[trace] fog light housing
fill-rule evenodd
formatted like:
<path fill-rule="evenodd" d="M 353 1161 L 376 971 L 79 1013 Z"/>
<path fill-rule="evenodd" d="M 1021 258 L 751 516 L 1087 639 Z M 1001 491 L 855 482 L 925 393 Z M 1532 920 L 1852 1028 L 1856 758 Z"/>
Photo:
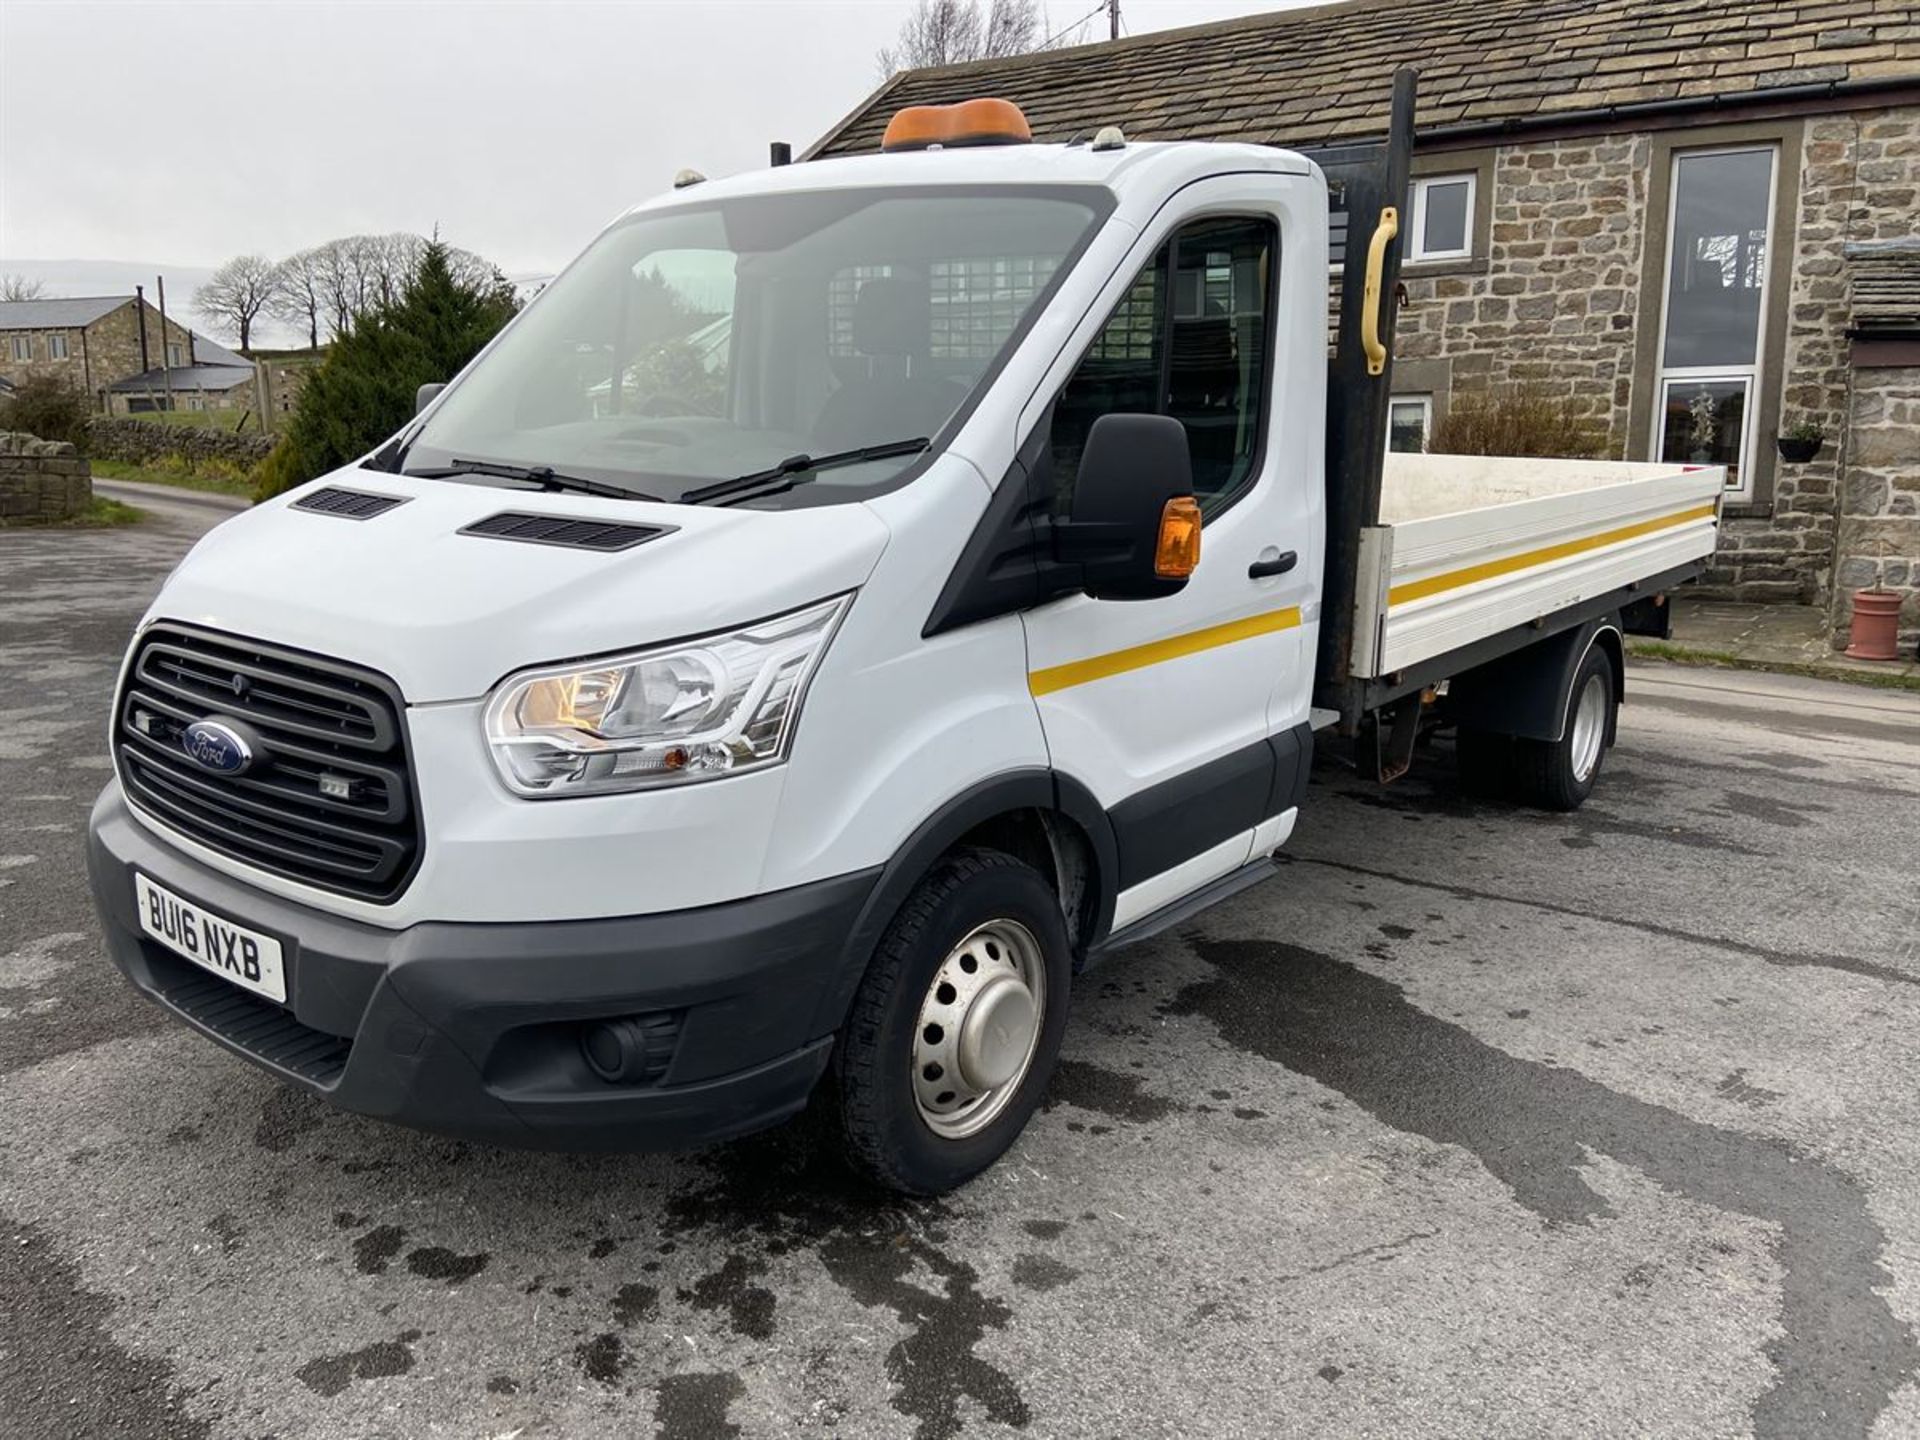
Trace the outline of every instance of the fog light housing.
<path fill-rule="evenodd" d="M 673 1013 L 657 1012 L 588 1022 L 579 1032 L 582 1057 L 596 1076 L 610 1084 L 641 1085 L 656 1083 L 667 1073 L 679 1035 L 679 1016 Z"/>

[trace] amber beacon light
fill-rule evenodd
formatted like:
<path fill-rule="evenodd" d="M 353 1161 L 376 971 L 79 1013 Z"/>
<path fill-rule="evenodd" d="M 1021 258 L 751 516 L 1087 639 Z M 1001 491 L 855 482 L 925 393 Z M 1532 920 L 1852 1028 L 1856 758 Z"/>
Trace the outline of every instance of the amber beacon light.
<path fill-rule="evenodd" d="M 1028 122 L 1018 106 L 1001 98 L 979 98 L 948 105 L 911 106 L 898 111 L 891 119 L 883 137 L 882 150 L 888 152 L 1028 143 L 1033 139 Z"/>

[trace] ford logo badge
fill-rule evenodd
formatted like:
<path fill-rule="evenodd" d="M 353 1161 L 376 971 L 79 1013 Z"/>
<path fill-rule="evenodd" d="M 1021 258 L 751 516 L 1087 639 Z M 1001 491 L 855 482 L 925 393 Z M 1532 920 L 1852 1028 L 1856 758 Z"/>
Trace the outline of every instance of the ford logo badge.
<path fill-rule="evenodd" d="M 232 726 L 216 720 L 203 720 L 187 726 L 182 734 L 181 745 L 186 755 L 203 769 L 223 775 L 237 775 L 245 772 L 255 761 L 254 751 L 246 738 Z"/>

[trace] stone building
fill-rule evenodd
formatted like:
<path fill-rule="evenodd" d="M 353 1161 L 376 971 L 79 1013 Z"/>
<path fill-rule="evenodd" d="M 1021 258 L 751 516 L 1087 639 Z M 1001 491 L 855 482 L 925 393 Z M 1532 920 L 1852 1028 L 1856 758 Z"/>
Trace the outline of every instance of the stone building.
<path fill-rule="evenodd" d="M 0 301 L 0 379 L 11 385 L 39 376 L 55 376 L 90 397 L 99 412 L 121 414 L 164 407 L 167 371 L 173 371 L 180 408 L 188 408 L 194 395 L 203 399 L 195 408 L 222 408 L 234 402 L 244 406 L 251 381 L 252 362 L 196 334 L 170 316 L 163 325 L 158 307 L 138 295 Z M 237 380 L 216 372 L 244 369 L 246 374 Z"/>
<path fill-rule="evenodd" d="M 1903 0 L 1352 0 L 1069 49 L 895 75 L 808 152 L 808 158 L 876 149 L 888 116 L 903 106 L 995 94 L 1020 104 L 1040 141 L 1064 141 L 1117 123 L 1131 139 L 1229 139 L 1306 148 L 1381 136 L 1393 70 L 1414 67 L 1420 92 L 1413 185 L 1405 208 L 1393 419 L 1395 444 L 1420 445 L 1457 396 L 1520 384 L 1565 398 L 1605 429 L 1615 456 L 1713 462 L 1731 467 L 1721 550 L 1706 584 L 1724 596 L 1824 604 L 1843 635 L 1854 589 L 1876 581 L 1905 591 L 1904 637 L 1920 635 L 1920 13 Z M 1799 422 L 1819 427 L 1825 442 L 1812 462 L 1787 463 L 1774 437 Z"/>

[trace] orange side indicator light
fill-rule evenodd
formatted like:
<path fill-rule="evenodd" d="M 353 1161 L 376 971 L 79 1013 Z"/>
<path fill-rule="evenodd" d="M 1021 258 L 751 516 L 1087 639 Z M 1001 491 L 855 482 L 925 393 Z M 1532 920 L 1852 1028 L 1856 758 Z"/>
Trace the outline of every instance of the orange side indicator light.
<path fill-rule="evenodd" d="M 1194 573 L 1200 561 L 1201 547 L 1202 515 L 1196 499 L 1191 496 L 1180 496 L 1167 501 L 1163 509 L 1155 552 L 1155 576 L 1164 579 L 1187 579 Z"/>
<path fill-rule="evenodd" d="M 979 98 L 949 105 L 910 106 L 897 112 L 891 119 L 883 136 L 882 149 L 887 152 L 1029 143 L 1033 137 L 1028 122 L 1018 106 L 1002 98 Z"/>

